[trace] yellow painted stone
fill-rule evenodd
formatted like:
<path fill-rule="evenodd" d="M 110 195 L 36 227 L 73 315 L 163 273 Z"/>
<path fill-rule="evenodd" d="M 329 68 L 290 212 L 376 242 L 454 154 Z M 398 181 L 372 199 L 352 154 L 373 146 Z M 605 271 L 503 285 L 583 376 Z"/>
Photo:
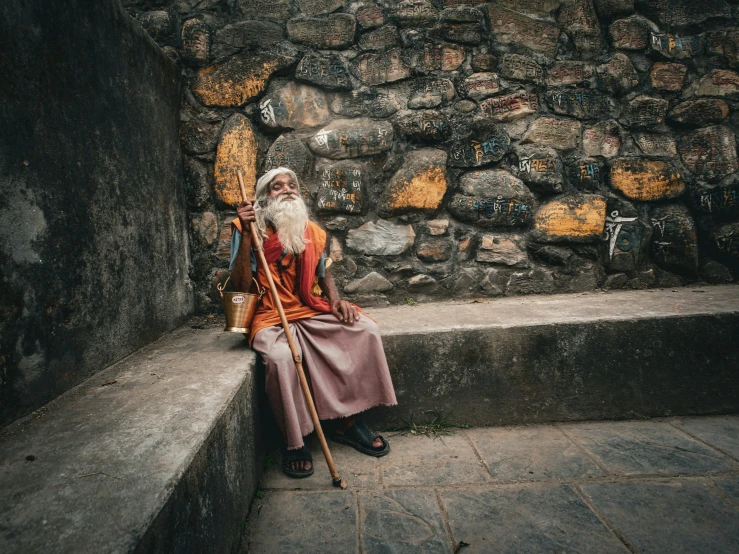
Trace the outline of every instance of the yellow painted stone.
<path fill-rule="evenodd" d="M 223 203 L 235 206 L 241 202 L 241 195 L 237 178 L 237 170 L 241 168 L 247 193 L 251 200 L 255 194 L 257 143 L 250 123 L 243 115 L 236 114 L 227 121 L 217 148 L 214 174 L 215 180 L 215 191 L 218 197 Z"/>
<path fill-rule="evenodd" d="M 390 193 L 387 207 L 391 210 L 397 210 L 410 208 L 421 209 L 437 209 L 440 205 L 447 188 L 447 182 L 444 169 L 440 167 L 430 167 L 415 174 L 408 180 L 399 180 L 394 183 L 393 189 Z"/>
<path fill-rule="evenodd" d="M 233 58 L 222 65 L 206 67 L 200 70 L 192 87 L 193 92 L 201 102 L 209 106 L 216 106 L 231 107 L 240 106 L 263 91 L 271 74 L 282 66 L 279 59 L 257 59 L 252 64 L 238 58 Z"/>
<path fill-rule="evenodd" d="M 606 214 L 606 199 L 597 195 L 584 195 L 575 197 L 565 198 L 547 203 L 540 208 L 535 217 L 535 230 L 548 238 L 581 239 L 598 237 L 604 231 Z"/>
<path fill-rule="evenodd" d="M 634 158 L 621 158 L 614 161 L 611 168 L 610 177 L 612 186 L 630 199 L 641 201 L 651 201 L 669 198 L 674 198 L 682 194 L 685 190 L 685 184 L 678 171 L 670 164 L 663 161 Z"/>

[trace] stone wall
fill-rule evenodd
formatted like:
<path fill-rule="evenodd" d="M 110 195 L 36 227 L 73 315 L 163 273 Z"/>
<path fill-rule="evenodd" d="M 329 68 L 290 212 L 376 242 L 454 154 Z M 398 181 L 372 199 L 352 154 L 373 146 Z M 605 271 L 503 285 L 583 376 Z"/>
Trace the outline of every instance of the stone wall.
<path fill-rule="evenodd" d="M 329 232 L 334 271 L 345 294 L 363 304 L 381 304 L 451 297 L 588 291 L 600 288 L 672 287 L 699 281 L 730 283 L 739 268 L 739 185 L 735 135 L 739 92 L 739 30 L 736 0 L 500 0 L 486 5 L 475 0 L 197 0 L 161 1 L 131 0 L 127 8 L 183 68 L 187 85 L 182 98 L 181 129 L 198 309 L 216 309 L 213 284 L 224 277 L 228 258 L 229 221 L 239 197 L 234 170 L 242 166 L 252 188 L 256 176 L 277 165 L 291 166 L 302 178 L 314 215 Z"/>
<path fill-rule="evenodd" d="M 193 293 L 188 277 L 188 246 L 177 119 L 181 94 L 179 70 L 115 0 L 54 2 L 35 0 L 9 0 L 0 5 L 0 263 L 0 427 L 25 414 L 179 324 L 193 308 Z"/>

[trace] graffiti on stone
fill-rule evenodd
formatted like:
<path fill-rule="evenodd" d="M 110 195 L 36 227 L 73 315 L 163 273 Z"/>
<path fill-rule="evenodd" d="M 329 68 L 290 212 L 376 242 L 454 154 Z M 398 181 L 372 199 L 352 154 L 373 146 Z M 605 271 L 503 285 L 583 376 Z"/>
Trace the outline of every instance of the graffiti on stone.
<path fill-rule="evenodd" d="M 644 247 L 649 235 L 648 231 L 639 221 L 637 217 L 627 217 L 621 216 L 618 210 L 613 210 L 606 217 L 603 238 L 607 248 L 609 266 L 613 269 L 624 271 L 635 269 L 640 264 Z"/>
<path fill-rule="evenodd" d="M 611 185 L 630 199 L 641 201 L 651 201 L 679 197 L 685 190 L 685 183 L 676 168 L 670 162 L 637 158 L 626 157 L 614 160 L 610 172 Z"/>
<path fill-rule="evenodd" d="M 495 41 L 499 43 L 516 45 L 529 50 L 554 58 L 560 33 L 559 27 L 553 24 L 525 16 L 494 4 L 487 4 L 491 30 Z"/>
<path fill-rule="evenodd" d="M 546 185 L 548 192 L 559 192 L 562 188 L 562 163 L 560 159 L 553 150 L 548 152 L 547 151 L 537 152 L 526 151 L 520 153 L 517 168 L 517 176 L 529 185 Z"/>
<path fill-rule="evenodd" d="M 245 48 L 256 48 L 274 46 L 283 39 L 284 32 L 280 24 L 270 21 L 248 20 L 228 25 L 217 31 L 213 47 L 215 57 L 219 57 L 231 55 Z"/>
<path fill-rule="evenodd" d="M 692 205 L 699 211 L 706 214 L 715 215 L 723 215 L 739 213 L 739 185 L 734 185 L 730 186 L 720 186 L 707 190 L 701 191 L 692 195 Z"/>
<path fill-rule="evenodd" d="M 678 149 L 683 163 L 690 172 L 710 182 L 714 182 L 727 175 L 736 172 L 739 168 L 736 151 L 736 142 L 734 134 L 730 129 L 724 126 L 713 126 L 696 130 L 685 136 L 681 137 L 678 143 Z"/>
<path fill-rule="evenodd" d="M 592 79 L 595 74 L 595 69 L 593 64 L 587 62 L 575 61 L 557 61 L 547 70 L 546 83 L 551 86 L 555 86 L 579 84 Z"/>
<path fill-rule="evenodd" d="M 485 3 L 481 0 L 443 0 L 443 6 L 446 8 L 452 8 L 470 6 L 476 6 Z"/>
<path fill-rule="evenodd" d="M 442 78 L 429 77 L 424 79 L 415 80 L 411 87 L 411 94 L 408 103 L 408 108 L 426 108 L 435 107 L 443 103 L 447 103 L 454 98 L 456 92 L 453 84 L 451 80 Z"/>
<path fill-rule="evenodd" d="M 589 128 L 585 129 L 583 136 L 583 148 L 587 156 L 602 156 L 610 158 L 618 155 L 621 145 L 621 140 L 620 129 L 617 123 L 613 120 L 609 120 L 600 122 Z"/>
<path fill-rule="evenodd" d="M 421 26 L 429 24 L 436 20 L 438 13 L 437 8 L 428 0 L 403 0 L 389 7 L 389 10 L 395 20 L 399 22 L 402 26 Z"/>
<path fill-rule="evenodd" d="M 385 22 L 385 17 L 381 5 L 370 5 L 358 9 L 355 16 L 359 25 L 365 30 L 382 26 Z"/>
<path fill-rule="evenodd" d="M 309 15 L 324 14 L 332 12 L 340 8 L 346 7 L 346 0 L 299 0 L 298 4 L 301 12 Z"/>
<path fill-rule="evenodd" d="M 342 49 L 351 45 L 354 40 L 356 21 L 353 15 L 340 13 L 326 16 L 314 17 L 308 17 L 302 16 L 291 19 L 287 22 L 287 31 L 291 41 L 321 49 Z"/>
<path fill-rule="evenodd" d="M 650 26 L 649 21 L 639 16 L 632 16 L 627 18 L 614 21 L 609 28 L 609 35 L 615 48 L 630 50 L 644 50 L 650 45 L 650 35 L 649 37 Z"/>
<path fill-rule="evenodd" d="M 361 55 L 355 59 L 352 65 L 354 74 L 367 85 L 375 85 L 398 81 L 409 77 L 411 73 L 411 68 L 403 58 L 400 49 L 392 49 L 382 53 L 369 53 Z"/>
<path fill-rule="evenodd" d="M 578 121 L 567 119 L 562 119 L 542 117 L 533 122 L 529 129 L 524 136 L 521 144 L 537 144 L 541 146 L 551 147 L 560 150 L 566 150 L 579 147 L 581 142 L 582 124 Z"/>
<path fill-rule="evenodd" d="M 713 70 L 702 78 L 699 83 L 696 93 L 699 96 L 731 96 L 739 93 L 739 75 L 733 71 L 725 70 Z"/>
<path fill-rule="evenodd" d="M 578 189 L 585 190 L 597 190 L 604 183 L 604 170 L 602 162 L 592 158 L 579 159 L 571 168 L 570 175 L 570 180 Z"/>
<path fill-rule="evenodd" d="M 559 8 L 562 3 L 561 0 L 497 0 L 497 4 L 503 7 L 511 9 L 520 12 L 528 13 L 533 15 L 548 16 L 553 12 Z"/>
<path fill-rule="evenodd" d="M 644 132 L 644 133 L 634 133 L 634 140 L 644 156 L 651 157 L 673 157 L 677 155 L 677 151 L 675 139 L 671 136 L 662 134 Z"/>
<path fill-rule="evenodd" d="M 388 150 L 392 147 L 393 133 L 393 128 L 390 123 L 383 121 L 378 122 L 365 119 L 353 119 L 351 120 L 336 120 L 317 132 L 310 140 L 309 147 L 316 155 L 333 159 L 342 159 L 373 155 Z"/>
<path fill-rule="evenodd" d="M 452 133 L 452 127 L 448 118 L 441 112 L 434 110 L 405 110 L 398 113 L 395 119 L 395 123 L 399 131 L 407 137 L 431 141 L 443 141 L 449 138 Z"/>
<path fill-rule="evenodd" d="M 709 43 L 707 48 L 709 52 L 720 55 L 732 67 L 736 67 L 739 62 L 739 29 L 734 28 L 722 31 L 715 32 L 711 35 Z"/>
<path fill-rule="evenodd" d="M 311 153 L 300 139 L 286 135 L 282 135 L 273 142 L 268 151 L 265 158 L 263 168 L 264 172 L 280 167 L 286 167 L 292 169 L 299 177 L 301 181 L 305 181 L 312 171 L 313 165 L 313 157 Z"/>
<path fill-rule="evenodd" d="M 330 119 L 325 93 L 321 89 L 290 81 L 281 87 L 277 87 L 259 102 L 259 112 L 262 123 L 271 129 L 315 127 L 327 123 Z"/>
<path fill-rule="evenodd" d="M 682 59 L 689 58 L 699 53 L 701 45 L 701 36 L 683 37 L 678 37 L 671 34 L 650 32 L 650 42 L 652 49 L 660 53 L 669 58 L 678 59 Z"/>
<path fill-rule="evenodd" d="M 510 148 L 510 138 L 501 128 L 484 135 L 462 141 L 457 141 L 451 146 L 449 158 L 449 165 L 456 167 L 477 167 L 490 163 L 500 161 Z"/>
<path fill-rule="evenodd" d="M 639 0 L 639 7 L 651 19 L 662 25 L 670 27 L 681 27 L 701 23 L 709 18 L 727 17 L 731 15 L 730 6 L 723 0 L 702 0 L 698 2 L 686 2 L 682 0 Z"/>
<path fill-rule="evenodd" d="M 423 61 L 423 65 L 427 71 L 432 71 L 436 70 L 449 71 L 457 69 L 465 60 L 465 46 L 448 44 L 436 44 L 424 43 Z"/>
<path fill-rule="evenodd" d="M 484 228 L 521 226 L 526 224 L 532 216 L 535 201 L 533 195 L 523 182 L 506 171 L 498 170 L 483 170 L 464 174 L 460 181 L 462 193 L 453 195 L 449 205 L 450 212 L 460 220 L 474 223 Z"/>
<path fill-rule="evenodd" d="M 699 127 L 721 122 L 729 113 L 729 106 L 724 100 L 715 98 L 700 98 L 698 99 L 688 100 L 674 107 L 668 116 L 669 120 L 675 123 L 686 126 Z"/>
<path fill-rule="evenodd" d="M 543 69 L 532 57 L 516 54 L 506 54 L 503 58 L 501 66 L 501 76 L 507 78 L 538 83 L 542 82 L 543 76 Z"/>
<path fill-rule="evenodd" d="M 440 206 L 448 186 L 446 175 L 447 152 L 443 150 L 432 148 L 422 148 L 408 152 L 402 165 L 390 180 L 382 196 L 380 203 L 382 213 L 391 214 L 397 214 L 418 211 L 436 211 Z"/>
<path fill-rule="evenodd" d="M 255 18 L 263 18 L 283 21 L 290 18 L 290 0 L 237 0 L 238 6 L 241 13 L 248 17 Z"/>
<path fill-rule="evenodd" d="M 457 23 L 443 22 L 433 27 L 429 32 L 429 36 L 443 40 L 470 45 L 474 45 L 479 44 L 482 40 L 482 27 L 476 23 Z"/>
<path fill-rule="evenodd" d="M 494 95 L 500 92 L 500 84 L 497 73 L 473 73 L 461 84 L 461 92 L 468 97 L 479 101 Z"/>
<path fill-rule="evenodd" d="M 591 119 L 601 117 L 607 110 L 607 104 L 603 97 L 594 91 L 582 89 L 565 89 L 546 92 L 546 98 L 548 103 L 553 112 L 562 115 L 567 115 L 581 119 Z"/>
<path fill-rule="evenodd" d="M 658 265 L 674 270 L 694 273 L 698 266 L 698 254 L 697 235 L 694 221 L 686 207 L 682 205 L 657 206 L 652 212 L 650 219 L 653 230 L 651 245 L 652 258 Z"/>
<path fill-rule="evenodd" d="M 332 111 L 337 114 L 347 117 L 359 117 L 363 116 L 375 118 L 386 118 L 397 112 L 400 108 L 400 103 L 395 93 L 373 88 L 334 95 L 330 106 Z"/>
<path fill-rule="evenodd" d="M 521 91 L 513 94 L 490 98 L 481 102 L 480 105 L 481 110 L 493 120 L 502 122 L 521 118 L 538 111 L 538 98 L 536 94 L 525 91 Z"/>
<path fill-rule="evenodd" d="M 208 26 L 201 19 L 188 19 L 182 26 L 181 32 L 182 48 L 183 57 L 192 63 L 203 65 L 208 62 L 210 51 L 210 35 Z"/>
<path fill-rule="evenodd" d="M 664 123 L 669 103 L 666 99 L 644 96 L 638 96 L 629 103 L 622 119 L 629 127 L 649 129 Z"/>
<path fill-rule="evenodd" d="M 710 237 L 714 247 L 722 257 L 732 258 L 735 263 L 739 260 L 739 223 L 728 223 L 717 228 L 710 232 Z"/>
<path fill-rule="evenodd" d="M 591 242 L 597 240 L 602 234 L 604 229 L 606 212 L 606 199 L 600 195 L 588 194 L 580 194 L 553 199 L 540 207 L 535 216 L 533 236 L 538 240 L 544 242 Z"/>
<path fill-rule="evenodd" d="M 333 54 L 325 56 L 314 53 L 310 53 L 303 57 L 296 68 L 295 73 L 296 79 L 309 82 L 320 86 L 329 90 L 352 90 L 352 85 L 349 72 L 345 63 L 340 56 Z"/>
<path fill-rule="evenodd" d="M 339 213 L 348 214 L 361 213 L 363 206 L 363 191 L 365 187 L 365 169 L 359 165 L 349 162 L 341 162 L 317 168 L 317 191 L 315 205 L 318 213 L 328 213 L 335 214 Z"/>
<path fill-rule="evenodd" d="M 399 43 L 399 36 L 397 27 L 390 25 L 386 25 L 377 29 L 376 29 L 363 34 L 358 43 L 359 48 L 363 50 L 376 50 L 388 47 L 395 46 Z"/>
<path fill-rule="evenodd" d="M 653 66 L 650 72 L 650 77 L 653 88 L 669 91 L 677 91 L 681 90 L 684 82 L 687 71 L 687 67 L 683 64 L 663 62 L 656 62 Z"/>

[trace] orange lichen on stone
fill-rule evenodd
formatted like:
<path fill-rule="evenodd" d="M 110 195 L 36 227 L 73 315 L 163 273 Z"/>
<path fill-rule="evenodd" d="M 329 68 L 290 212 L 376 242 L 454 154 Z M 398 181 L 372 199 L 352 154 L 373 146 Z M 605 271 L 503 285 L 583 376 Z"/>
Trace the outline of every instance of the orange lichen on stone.
<path fill-rule="evenodd" d="M 239 59 L 233 59 L 223 65 L 207 67 L 199 71 L 192 89 L 197 98 L 206 105 L 211 106 L 233 107 L 242 105 L 263 91 L 271 74 L 278 69 L 280 62 L 276 60 L 269 60 L 246 67 Z"/>
<path fill-rule="evenodd" d="M 440 205 L 447 188 L 447 181 L 444 169 L 439 167 L 431 167 L 417 173 L 409 180 L 401 180 L 396 182 L 390 195 L 388 206 L 391 210 L 396 210 L 409 208 L 424 209 L 437 209 Z"/>
<path fill-rule="evenodd" d="M 215 180 L 215 191 L 218 197 L 223 203 L 233 206 L 237 205 L 242 201 L 237 177 L 237 170 L 242 169 L 246 191 L 251 200 L 255 194 L 257 143 L 250 123 L 243 115 L 237 114 L 228 119 L 217 148 L 214 174 Z"/>
<path fill-rule="evenodd" d="M 595 238 L 601 235 L 605 227 L 606 209 L 606 199 L 596 195 L 584 195 L 579 197 L 564 198 L 550 202 L 542 206 L 535 216 L 535 229 L 540 233 L 549 238 Z"/>
<path fill-rule="evenodd" d="M 662 161 L 624 158 L 613 161 L 610 176 L 612 186 L 630 199 L 641 201 L 652 201 L 680 196 L 685 190 L 685 184 L 679 173 L 672 165 Z"/>

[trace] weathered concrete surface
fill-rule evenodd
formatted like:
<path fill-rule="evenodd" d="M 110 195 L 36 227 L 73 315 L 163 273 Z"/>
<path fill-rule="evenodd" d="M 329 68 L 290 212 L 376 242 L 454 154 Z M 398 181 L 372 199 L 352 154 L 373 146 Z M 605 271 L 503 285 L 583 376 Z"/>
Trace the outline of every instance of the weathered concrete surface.
<path fill-rule="evenodd" d="M 640 292 L 620 292 L 505 299 L 479 302 L 422 304 L 414 306 L 367 309 L 367 313 L 379 323 L 400 406 L 373 412 L 371 417 L 382 427 L 394 419 L 421 415 L 424 410 L 440 409 L 450 421 L 482 425 L 697 414 L 728 413 L 739 411 L 739 377 L 734 342 L 739 333 L 739 288 L 726 286 Z"/>
<path fill-rule="evenodd" d="M 668 552 L 678 554 L 687 554 L 696 552 L 717 554 L 735 552 L 739 543 L 738 506 L 726 501 L 702 483 L 673 479 L 642 484 L 620 483 L 583 486 L 584 492 L 611 523 L 620 530 L 624 538 L 640 552 Z"/>
<path fill-rule="evenodd" d="M 49 3 L 39 0 L 11 0 L 0 5 L 0 73 L 4 76 L 0 91 L 0 298 L 0 427 L 28 413 L 100 370 L 178 326 L 193 309 L 193 293 L 188 277 L 188 239 L 178 131 L 180 70 L 121 7 L 118 1 Z"/>
<path fill-rule="evenodd" d="M 301 480 L 282 479 L 279 466 L 268 470 L 262 483 L 263 497 L 253 504 L 241 552 L 282 552 L 453 553 L 465 542 L 460 552 L 531 553 L 574 552 L 590 553 L 667 552 L 736 553 L 739 515 L 739 461 L 726 454 L 736 444 L 739 415 L 660 420 L 453 430 L 453 435 L 435 438 L 385 433 L 392 447 L 388 457 L 369 458 L 344 445 L 331 445 L 340 473 L 350 481 L 347 492 L 332 488 L 317 442 L 308 441 L 316 463 L 316 476 Z M 614 437 L 634 437 L 627 454 L 636 466 L 664 467 L 664 474 L 627 475 L 600 462 L 598 449 Z M 673 463 L 675 455 L 697 457 L 708 452 L 715 467 L 705 466 L 688 475 Z M 356 482 L 351 474 L 358 467 L 374 468 L 376 480 Z M 599 441 L 580 440 L 577 430 L 585 430 Z M 416 477 L 403 483 L 386 477 L 405 474 Z M 703 440 L 695 438 L 683 429 L 701 430 Z"/>
<path fill-rule="evenodd" d="M 223 333 L 220 325 L 206 325 L 202 330 L 185 326 L 80 384 L 31 417 L 5 429 L 0 436 L 0 549 L 5 553 L 52 552 L 86 553 L 101 552 L 231 552 L 237 543 L 261 472 L 263 456 L 260 439 L 256 392 L 260 387 L 254 370 L 255 356 L 241 335 Z"/>
<path fill-rule="evenodd" d="M 647 422 L 633 422 L 619 423 L 610 422 L 606 423 L 580 424 L 562 428 L 566 433 L 593 454 L 594 458 L 612 473 L 628 475 L 650 474 L 692 474 L 727 471 L 732 469 L 732 462 L 724 456 L 690 438 L 676 429 L 659 423 Z"/>
<path fill-rule="evenodd" d="M 589 458 L 559 430 L 553 427 L 543 426 L 539 427 L 495 428 L 483 428 L 469 434 L 469 438 L 495 480 L 504 481 L 537 481 L 549 479 L 564 479 L 598 477 L 604 474 L 595 463 Z"/>

